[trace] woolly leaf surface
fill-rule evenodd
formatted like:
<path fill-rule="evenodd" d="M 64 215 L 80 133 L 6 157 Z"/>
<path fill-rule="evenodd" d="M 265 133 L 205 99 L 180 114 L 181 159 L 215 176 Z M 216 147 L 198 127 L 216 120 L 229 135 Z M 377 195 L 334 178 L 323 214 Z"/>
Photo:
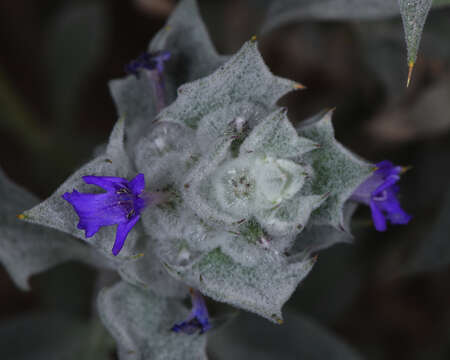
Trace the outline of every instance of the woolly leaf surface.
<path fill-rule="evenodd" d="M 181 123 L 193 128 L 197 128 L 200 121 L 203 117 L 222 108 L 227 108 L 237 103 L 244 101 L 256 111 L 262 107 L 270 111 L 274 109 L 275 104 L 280 97 L 296 88 L 296 82 L 274 76 L 265 64 L 259 52 L 255 41 L 249 41 L 243 45 L 239 52 L 234 55 L 222 66 L 210 75 L 190 83 L 185 84 L 178 89 L 178 96 L 175 102 L 161 112 L 160 118 L 164 120 Z M 228 122 L 232 121 L 235 113 L 231 113 Z M 251 108 L 245 111 L 252 113 L 255 111 Z M 223 122 L 223 115 L 219 120 Z"/>
<path fill-rule="evenodd" d="M 282 158 L 296 158 L 312 150 L 316 147 L 314 142 L 305 138 L 299 137 L 286 115 L 286 112 L 283 108 L 272 113 L 257 125 L 243 143 L 240 148 L 241 155 L 247 153 L 260 152 L 265 154 Z"/>
<path fill-rule="evenodd" d="M 257 264 L 253 266 L 244 266 L 234 261 L 230 256 L 226 255 L 219 249 L 215 249 L 189 268 L 170 267 L 169 269 L 173 274 L 217 301 L 224 302 L 245 310 L 256 313 L 274 322 L 280 322 L 282 318 L 281 308 L 301 281 L 310 271 L 314 262 L 311 258 L 303 258 L 294 261 L 272 251 L 267 251 L 264 257 L 260 258 Z"/>
<path fill-rule="evenodd" d="M 24 213 L 25 220 L 34 223 L 50 227 L 64 232 L 70 234 L 83 240 L 94 246 L 107 256 L 112 258 L 111 250 L 115 239 L 115 226 L 102 227 L 92 238 L 85 238 L 84 232 L 76 227 L 79 221 L 78 217 L 72 206 L 61 197 L 65 192 L 70 192 L 75 189 L 79 191 L 88 193 L 99 192 L 99 188 L 93 185 L 85 184 L 82 177 L 86 175 L 105 176 L 117 176 L 130 179 L 136 175 L 131 166 L 129 159 L 124 150 L 123 142 L 124 132 L 124 120 L 117 122 L 111 134 L 107 148 L 105 153 L 97 157 L 83 166 L 73 174 L 47 199 Z M 132 250 L 137 239 L 139 231 L 139 225 L 132 230 L 128 236 L 121 254 L 114 258 L 117 260 L 125 258 L 130 255 L 136 255 Z"/>
<path fill-rule="evenodd" d="M 432 0 L 398 0 L 401 15 L 404 29 L 408 55 L 408 64 L 415 64 L 420 41 L 427 16 L 432 4 Z"/>
<path fill-rule="evenodd" d="M 24 189 L 10 181 L 0 169 L 0 196 L 2 200 L 0 206 L 0 261 L 9 273 L 17 286 L 23 290 L 30 290 L 28 280 L 30 276 L 40 273 L 56 265 L 69 260 L 76 260 L 100 266 L 108 266 L 107 261 L 98 261 L 99 254 L 91 248 L 64 233 L 37 225 L 27 223 L 15 217 L 25 209 L 38 203 L 38 199 Z"/>
<path fill-rule="evenodd" d="M 331 121 L 332 112 L 318 115 L 305 122 L 298 127 L 299 134 L 316 142 L 320 145 L 320 148 L 305 155 L 305 159 L 313 168 L 314 172 L 314 176 L 309 185 L 311 193 L 326 195 L 327 199 L 320 208 L 315 211 L 311 220 L 315 224 L 328 225 L 345 230 L 343 211 L 344 204 L 351 195 L 361 183 L 367 179 L 374 170 L 374 166 L 358 158 L 352 153 L 337 142 L 334 136 L 334 130 Z"/>
<path fill-rule="evenodd" d="M 187 318 L 189 310 L 178 301 L 160 297 L 148 290 L 139 288 L 121 281 L 112 287 L 103 289 L 99 295 L 97 303 L 99 314 L 104 324 L 118 344 L 118 354 L 120 360 L 183 360 L 206 359 L 205 349 L 206 343 L 206 336 L 197 334 L 190 335 L 181 333 L 175 333 L 170 330 L 174 324 Z"/>

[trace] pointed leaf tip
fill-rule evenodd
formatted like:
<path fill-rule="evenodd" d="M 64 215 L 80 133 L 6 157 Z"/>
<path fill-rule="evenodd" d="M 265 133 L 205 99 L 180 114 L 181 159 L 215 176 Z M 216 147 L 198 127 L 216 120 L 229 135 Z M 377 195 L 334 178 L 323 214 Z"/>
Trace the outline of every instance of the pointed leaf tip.
<path fill-rule="evenodd" d="M 412 61 L 410 61 L 408 65 L 408 75 L 406 87 L 408 88 L 410 84 L 411 79 L 414 66 L 415 63 Z"/>
<path fill-rule="evenodd" d="M 415 63 L 424 26 L 430 9 L 432 5 L 432 0 L 398 0 L 401 15 L 404 29 L 407 48 L 407 54 L 409 73 L 407 83 L 408 88 L 410 81 L 414 64 Z"/>
<path fill-rule="evenodd" d="M 294 89 L 299 90 L 303 90 L 307 89 L 307 87 L 299 83 L 294 83 Z"/>
<path fill-rule="evenodd" d="M 412 169 L 414 167 L 410 166 L 403 166 L 401 169 L 401 174 L 403 174 L 408 171 Z"/>

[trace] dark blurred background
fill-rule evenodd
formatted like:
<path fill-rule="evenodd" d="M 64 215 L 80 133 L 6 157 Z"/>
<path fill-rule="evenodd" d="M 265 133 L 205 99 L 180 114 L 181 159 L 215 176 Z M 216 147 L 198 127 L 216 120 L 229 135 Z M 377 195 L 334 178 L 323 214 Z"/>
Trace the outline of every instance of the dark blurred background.
<path fill-rule="evenodd" d="M 414 218 L 408 226 L 392 227 L 385 233 L 378 233 L 372 228 L 369 209 L 359 209 L 353 221 L 354 245 L 338 245 L 319 254 L 319 259 L 311 274 L 286 305 L 289 311 L 305 314 L 329 328 L 368 359 L 450 359 L 450 166 L 450 9 L 431 10 L 425 29 L 417 62 L 410 87 L 406 88 L 406 52 L 400 18 L 369 22 L 303 22 L 283 27 L 259 37 L 260 49 L 267 63 L 275 74 L 293 79 L 305 85 L 309 89 L 288 95 L 280 102 L 288 107 L 291 120 L 296 123 L 326 108 L 336 107 L 334 122 L 338 139 L 353 151 L 374 162 L 389 159 L 398 164 L 413 167 L 401 179 L 401 203 Z M 42 198 L 48 197 L 74 169 L 90 158 L 95 148 L 105 142 L 116 119 L 116 112 L 107 87 L 108 80 L 123 76 L 123 66 L 146 49 L 149 41 L 163 24 L 176 2 L 168 0 L 136 0 L 132 1 L 80 0 L 0 0 L 0 165 L 10 177 Z M 0 269 L 0 328 L 26 313 L 53 311 L 87 319 L 93 314 L 94 271 L 85 266 L 73 263 L 60 266 L 31 280 L 33 291 L 24 294 L 15 287 L 4 269 Z M 248 0 L 199 1 L 201 12 L 219 53 L 232 53 L 257 32 L 264 18 L 266 1 Z"/>

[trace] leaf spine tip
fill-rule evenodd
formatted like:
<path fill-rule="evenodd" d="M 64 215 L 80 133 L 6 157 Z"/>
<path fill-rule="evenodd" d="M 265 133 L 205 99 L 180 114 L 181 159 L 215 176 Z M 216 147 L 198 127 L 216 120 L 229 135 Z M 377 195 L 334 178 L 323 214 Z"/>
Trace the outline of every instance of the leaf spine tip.
<path fill-rule="evenodd" d="M 411 79 L 413 70 L 415 64 L 414 61 L 409 61 L 408 66 L 408 74 L 406 87 L 408 88 L 410 84 Z"/>
<path fill-rule="evenodd" d="M 402 166 L 401 169 L 401 174 L 402 174 L 412 169 L 414 167 L 410 166 Z"/>
<path fill-rule="evenodd" d="M 307 89 L 307 87 L 299 83 L 294 83 L 294 89 L 299 90 L 303 90 Z"/>

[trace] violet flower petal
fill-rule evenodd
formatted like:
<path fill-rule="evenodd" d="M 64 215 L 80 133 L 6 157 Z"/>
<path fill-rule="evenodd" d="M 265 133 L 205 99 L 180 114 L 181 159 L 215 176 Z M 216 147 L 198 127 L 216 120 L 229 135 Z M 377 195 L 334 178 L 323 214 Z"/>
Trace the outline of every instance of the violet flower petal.
<path fill-rule="evenodd" d="M 107 192 L 94 194 L 88 193 L 80 193 L 74 189 L 72 193 L 67 192 L 61 196 L 72 205 L 79 218 L 78 228 L 85 231 L 85 237 L 91 237 L 98 232 L 101 227 L 117 224 L 116 237 L 112 252 L 115 256 L 120 252 L 128 234 L 139 219 L 141 211 L 151 202 L 152 197 L 144 193 L 145 183 L 145 179 L 143 174 L 138 174 L 135 178 L 130 181 L 120 177 L 96 176 L 84 176 L 83 179 L 87 184 L 97 185 Z"/>
<path fill-rule="evenodd" d="M 140 215 L 135 215 L 135 216 L 131 218 L 128 222 L 124 223 L 119 223 L 117 227 L 116 233 L 116 237 L 112 251 L 113 255 L 117 256 L 123 246 L 127 236 L 130 231 L 140 218 Z"/>
<path fill-rule="evenodd" d="M 387 190 L 387 196 L 389 201 L 380 202 L 379 207 L 382 211 L 386 213 L 389 221 L 393 224 L 402 224 L 402 225 L 406 224 L 410 221 L 412 217 L 403 210 L 393 191 Z"/>
<path fill-rule="evenodd" d="M 400 177 L 397 175 L 389 175 L 384 181 L 384 182 L 373 191 L 372 195 L 375 196 L 394 185 L 395 183 L 399 181 Z"/>
<path fill-rule="evenodd" d="M 142 193 L 144 191 L 145 187 L 145 178 L 143 174 L 138 174 L 129 182 L 129 186 L 133 193 L 133 194 L 138 195 Z"/>
<path fill-rule="evenodd" d="M 204 299 L 202 295 L 199 291 L 194 289 L 190 289 L 191 298 L 192 304 L 192 309 L 190 314 L 188 318 L 184 321 L 180 323 L 175 324 L 171 329 L 173 331 L 178 333 L 180 332 L 191 335 L 198 331 L 202 334 L 210 329 L 211 325 L 209 321 L 209 316 L 206 305 Z"/>
<path fill-rule="evenodd" d="M 96 176 L 83 176 L 83 179 L 86 184 L 92 184 L 100 187 L 104 189 L 105 190 L 114 190 L 117 188 L 113 185 L 115 184 L 121 184 L 126 185 L 127 183 L 126 179 L 119 177 Z"/>
<path fill-rule="evenodd" d="M 386 220 L 383 214 L 375 202 L 376 201 L 370 201 L 370 206 L 372 217 L 376 230 L 381 232 L 386 231 L 387 227 Z"/>
<path fill-rule="evenodd" d="M 402 209 L 396 195 L 400 191 L 397 182 L 399 181 L 402 168 L 393 164 L 392 162 L 386 160 L 376 164 L 377 169 L 364 183 L 359 186 L 351 196 L 351 200 L 371 206 L 370 207 L 373 220 L 376 230 L 381 231 L 385 231 L 387 227 L 387 220 L 393 224 L 406 224 L 413 218 Z"/>

